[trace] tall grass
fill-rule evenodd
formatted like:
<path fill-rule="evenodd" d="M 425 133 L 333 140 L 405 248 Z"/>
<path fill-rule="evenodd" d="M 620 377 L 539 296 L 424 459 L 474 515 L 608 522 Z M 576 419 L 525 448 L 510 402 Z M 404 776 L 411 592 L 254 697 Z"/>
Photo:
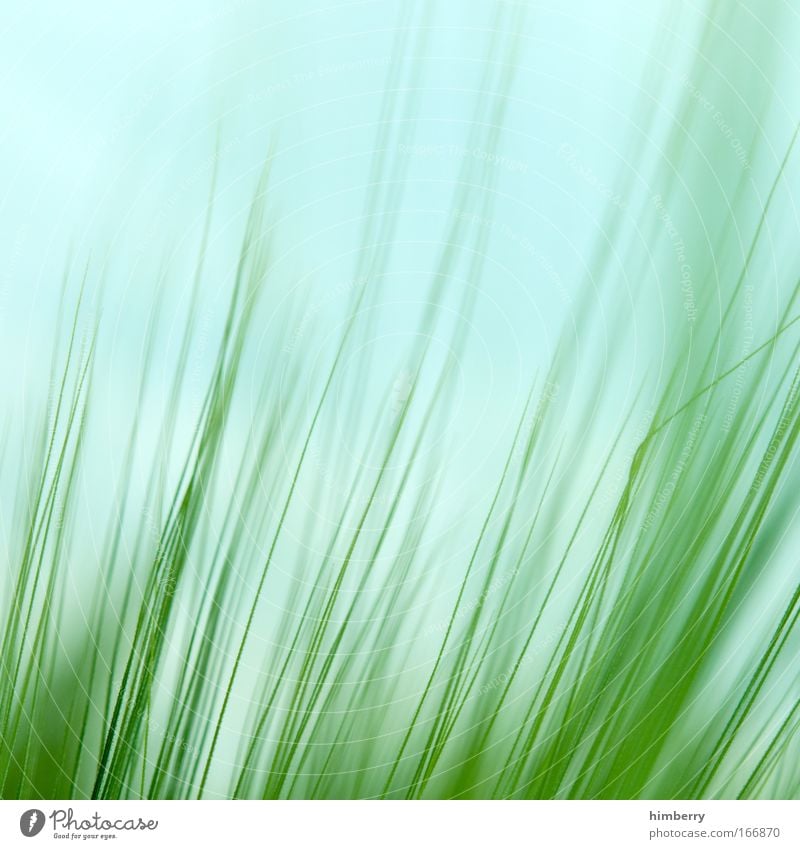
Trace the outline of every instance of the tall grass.
<path fill-rule="evenodd" d="M 132 416 L 116 469 L 104 478 L 105 535 L 86 546 L 81 481 L 93 461 L 92 423 L 103 414 L 92 377 L 109 344 L 87 304 L 89 272 L 68 268 L 52 358 L 50 392 L 36 432 L 2 444 L 3 480 L 17 482 L 2 526 L 4 571 L 0 693 L 0 785 L 3 797 L 102 798 L 454 798 L 797 797 L 800 793 L 800 688 L 796 668 L 800 590 L 796 560 L 784 545 L 795 515 L 800 397 L 800 309 L 796 261 L 778 269 L 773 319 L 743 349 L 739 327 L 770 264 L 770 240 L 785 216 L 784 191 L 797 157 L 794 136 L 771 158 L 762 138 L 752 144 L 760 205 L 732 178 L 731 218 L 717 217 L 691 290 L 663 314 L 667 353 L 628 397 L 619 428 L 602 410 L 620 354 L 612 349 L 595 374 L 577 373 L 577 346 L 625 334 L 627 290 L 615 277 L 619 253 L 644 287 L 649 271 L 631 236 L 635 222 L 647 243 L 662 245 L 663 287 L 675 285 L 673 224 L 698 144 L 704 157 L 727 143 L 716 131 L 702 133 L 684 89 L 670 130 L 659 129 L 656 100 L 643 94 L 641 126 L 669 152 L 669 168 L 654 171 L 644 147 L 621 176 L 630 216 L 610 201 L 550 361 L 528 363 L 527 400 L 516 408 L 488 489 L 475 481 L 451 492 L 452 449 L 446 440 L 462 362 L 475 342 L 471 323 L 494 284 L 490 243 L 497 170 L 481 158 L 465 157 L 454 185 L 451 210 L 426 278 L 427 292 L 409 327 L 403 385 L 360 352 L 389 306 L 377 293 L 388 271 L 411 164 L 396 150 L 416 116 L 420 66 L 403 59 L 430 39 L 429 18 L 403 11 L 388 77 L 351 285 L 333 344 L 307 355 L 316 322 L 312 291 L 295 288 L 283 321 L 264 320 L 288 284 L 278 256 L 272 149 L 253 193 L 211 367 L 194 406 L 193 352 L 202 344 L 198 302 L 213 281 L 207 266 L 218 193 L 213 179 L 188 301 L 160 408 L 154 402 L 168 317 L 159 294 L 146 321 L 140 373 L 125 378 Z M 502 5 L 494 26 L 481 88 L 487 92 L 464 135 L 466 149 L 495 150 L 502 135 L 528 21 L 523 6 Z M 706 92 L 716 88 L 699 60 L 686 75 Z M 648 85 L 671 91 L 669 78 L 655 73 Z M 599 314 L 596 289 L 618 312 Z M 355 463 L 343 427 L 363 453 Z M 144 411 L 161 409 L 156 429 Z M 175 272 L 164 266 L 161 292 Z"/>

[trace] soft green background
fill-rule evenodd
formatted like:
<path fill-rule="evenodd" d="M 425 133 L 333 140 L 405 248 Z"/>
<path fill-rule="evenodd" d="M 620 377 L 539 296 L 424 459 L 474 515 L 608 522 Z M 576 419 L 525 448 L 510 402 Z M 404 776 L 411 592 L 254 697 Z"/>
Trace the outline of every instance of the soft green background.
<path fill-rule="evenodd" d="M 84 453 L 71 507 L 74 524 L 58 635 L 66 657 L 85 639 L 108 531 L 117 521 L 121 480 L 156 537 L 164 514 L 148 502 L 148 477 L 160 466 L 164 494 L 173 491 L 215 362 L 250 204 L 265 158 L 271 161 L 262 233 L 269 233 L 269 277 L 250 329 L 202 535 L 191 553 L 172 628 L 189 633 L 226 504 L 241 512 L 243 595 L 225 611 L 234 630 L 241 624 L 301 442 L 354 298 L 367 286 L 367 305 L 335 378 L 286 522 L 266 600 L 259 606 L 243 661 L 242 688 L 256 687 L 264 657 L 288 644 L 280 624 L 300 615 L 291 598 L 301 564 L 316 565 L 337 531 L 355 529 L 359 510 L 342 515 L 354 475 L 377 470 L 368 448 L 377 424 L 392 426 L 413 390 L 420 399 L 433 394 L 438 365 L 452 361 L 451 389 L 410 475 L 412 495 L 439 481 L 416 559 L 418 592 L 397 636 L 399 670 L 424 680 L 440 649 L 440 637 L 533 383 L 550 406 L 507 546 L 516 553 L 554 461 L 554 502 L 545 510 L 537 560 L 554 570 L 613 445 L 614 453 L 545 618 L 543 638 L 558 638 L 623 490 L 637 446 L 650 427 L 771 338 L 791 315 L 798 263 L 797 156 L 788 158 L 741 286 L 737 281 L 799 116 L 798 13 L 789 3 L 446 2 L 31 4 L 7 9 L 0 31 L 0 271 L 0 367 L 7 451 L 2 480 L 2 558 L 14 576 L 20 495 L 51 388 L 51 351 L 62 342 L 83 274 L 88 282 L 78 329 L 100 325 Z M 746 672 L 725 658 L 761 650 L 796 582 L 795 471 L 789 462 L 753 557 L 758 580 L 746 587 L 735 625 L 719 637 L 706 691 L 682 711 L 702 730 L 728 714 Z M 770 413 L 792 345 L 769 352 L 763 371 L 727 380 L 707 414 L 712 426 L 692 467 L 697 487 L 718 468 L 755 467 L 769 439 L 753 423 Z M 267 404 L 277 422 L 275 445 L 250 515 L 233 476 L 264 419 L 263 382 L 277 386 Z M 231 768 L 241 763 L 240 725 L 258 700 L 249 691 L 231 703 L 208 789 L 227 796 Z M 183 328 L 190 313 L 196 321 L 170 454 L 158 454 Z M 765 724 L 750 742 L 754 762 L 798 685 L 784 670 L 762 706 Z M 642 488 L 654 502 L 693 439 L 690 419 L 659 460 L 663 477 Z M 387 575 L 412 511 L 405 501 L 389 528 L 390 549 L 373 563 L 357 548 L 355 562 Z M 191 303 L 192 276 L 215 172 L 213 214 L 199 300 Z M 430 300 L 439 308 L 425 370 L 416 371 L 421 317 Z M 515 624 L 487 663 L 486 678 L 505 672 L 523 631 Z M 211 721 L 234 653 L 217 634 L 222 653 L 203 717 Z M 136 397 L 152 314 L 161 317 L 147 394 Z M 165 711 L 183 644 L 174 636 L 155 704 Z M 611 793 L 673 792 L 654 774 L 613 784 Z M 401 736 L 414 704 L 396 697 L 384 732 Z M 713 562 L 714 535 L 709 530 L 709 551 L 697 552 L 697 577 L 685 576 L 688 600 Z M 455 259 L 431 295 L 438 252 L 455 231 Z M 364 784 L 332 783 L 327 795 L 378 795 L 382 779 Z M 384 266 L 360 277 L 359 263 L 379 243 L 390 244 Z M 134 424 L 139 441 L 133 472 L 124 479 L 122 458 Z M 622 547 L 608 593 L 625 586 L 630 549 Z M 719 534 L 741 521 L 732 502 L 715 513 Z M 642 495 L 643 529 L 666 517 Z M 369 516 L 362 540 L 378 537 L 386 516 Z M 118 522 L 129 547 L 142 527 L 129 517 Z M 428 792 L 449 795 L 460 786 L 457 772 Z M 681 553 L 674 539 L 661 553 L 668 565 Z M 423 420 L 419 402 L 408 411 L 409 430 Z M 461 298 L 472 285 L 478 294 L 471 314 Z M 534 607 L 515 611 L 512 622 L 529 623 Z M 505 500 L 489 531 L 496 534 L 509 508 Z M 595 626 L 615 609 L 604 596 Z M 392 459 L 391 472 L 402 475 L 406 457 Z M 452 334 L 460 326 L 469 331 L 457 349 Z M 731 687 L 726 700 L 714 700 L 722 681 Z M 688 522 L 677 507 L 670 528 Z"/>

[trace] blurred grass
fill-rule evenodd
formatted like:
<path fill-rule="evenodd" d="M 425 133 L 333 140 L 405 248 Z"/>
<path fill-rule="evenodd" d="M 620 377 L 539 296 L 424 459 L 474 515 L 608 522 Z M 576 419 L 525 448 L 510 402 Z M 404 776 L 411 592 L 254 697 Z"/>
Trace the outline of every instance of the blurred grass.
<path fill-rule="evenodd" d="M 142 434 L 166 320 L 160 293 L 147 319 L 141 371 L 127 385 L 133 413 L 119 468 L 105 494 L 113 506 L 88 586 L 81 586 L 83 622 L 67 615 L 67 602 L 83 552 L 78 479 L 92 455 L 93 371 L 102 353 L 102 318 L 87 318 L 85 275 L 67 268 L 45 412 L 23 451 L 3 437 L 3 480 L 16 479 L 13 514 L 2 519 L 9 580 L 3 589 L 0 701 L 0 787 L 5 798 L 386 797 L 621 798 L 792 797 L 800 796 L 800 685 L 796 670 L 800 592 L 796 557 L 779 548 L 796 515 L 800 315 L 796 261 L 778 269 L 776 312 L 772 328 L 743 347 L 738 327 L 773 259 L 768 251 L 786 213 L 784 194 L 797 155 L 793 136 L 774 163 L 757 137 L 749 149 L 762 203 L 753 215 L 751 196 L 733 175 L 730 216 L 704 215 L 716 224 L 681 302 L 665 312 L 668 358 L 646 378 L 613 434 L 598 411 L 622 354 L 611 349 L 602 374 L 576 374 L 576 345 L 598 334 L 595 287 L 620 309 L 603 319 L 608 337 L 624 337 L 628 291 L 613 278 L 619 255 L 643 281 L 649 273 L 632 229 L 641 226 L 663 267 L 659 285 L 674 285 L 679 210 L 691 207 L 679 190 L 692 170 L 692 145 L 711 158 L 727 140 L 696 128 L 685 85 L 674 126 L 662 136 L 670 167 L 656 168 L 636 143 L 622 178 L 631 216 L 609 202 L 551 361 L 529 364 L 529 391 L 488 493 L 456 492 L 454 516 L 439 513 L 452 450 L 442 439 L 482 292 L 492 289 L 488 227 L 497 200 L 496 169 L 475 157 L 463 157 L 422 304 L 407 335 L 407 386 L 384 380 L 378 397 L 364 391 L 379 370 L 365 355 L 343 370 L 374 332 L 377 314 L 390 308 L 377 297 L 375 282 L 387 274 L 410 162 L 395 152 L 419 106 L 402 92 L 421 83 L 421 66 L 403 59 L 430 38 L 429 20 L 404 11 L 399 22 L 366 201 L 347 309 L 327 359 L 312 363 L 299 344 L 315 322 L 261 324 L 265 300 L 285 285 L 276 263 L 271 150 L 254 191 L 213 360 L 197 410 L 189 407 L 191 353 L 200 343 L 199 309 L 218 189 L 212 185 L 166 404 L 154 443 Z M 495 94 L 481 100 L 463 139 L 466 149 L 495 150 L 503 129 L 526 24 L 525 7 L 503 5 L 490 38 L 481 89 Z M 343 452 L 332 417 L 363 443 L 362 463 Z M 696 89 L 723 95 L 699 59 L 686 72 Z M 711 52 L 724 7 L 714 3 L 700 43 Z M 639 125 L 658 136 L 656 106 L 643 95 Z M 581 401 L 566 423 L 556 398 L 566 392 Z M 476 525 L 466 507 L 481 496 L 488 508 Z M 435 356 L 432 341 L 446 338 L 448 356 Z M 245 433 L 235 427 L 244 408 L 249 416 Z M 650 172 L 643 190 L 629 175 Z M 188 409 L 194 418 L 188 434 L 180 422 Z M 455 578 L 436 567 L 456 562 Z M 174 273 L 165 265 L 159 294 Z"/>

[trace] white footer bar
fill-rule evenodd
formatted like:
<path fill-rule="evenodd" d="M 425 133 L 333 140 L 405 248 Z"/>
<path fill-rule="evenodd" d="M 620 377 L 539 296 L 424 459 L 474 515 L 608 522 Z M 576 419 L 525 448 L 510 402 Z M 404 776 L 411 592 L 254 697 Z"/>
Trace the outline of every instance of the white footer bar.
<path fill-rule="evenodd" d="M 348 849 L 426 849 L 430 847 L 483 847 L 554 847 L 558 849 L 641 849 L 645 847 L 712 847 L 716 849 L 759 847 L 800 848 L 800 801 L 707 802 L 599 801 L 538 801 L 528 802 L 446 801 L 406 802 L 397 801 L 183 802 L 150 801 L 82 802 L 28 800 L 24 801 L 0 801 L 0 847 L 81 844 L 139 847 L 222 847 L 226 849 L 249 847 Z"/>

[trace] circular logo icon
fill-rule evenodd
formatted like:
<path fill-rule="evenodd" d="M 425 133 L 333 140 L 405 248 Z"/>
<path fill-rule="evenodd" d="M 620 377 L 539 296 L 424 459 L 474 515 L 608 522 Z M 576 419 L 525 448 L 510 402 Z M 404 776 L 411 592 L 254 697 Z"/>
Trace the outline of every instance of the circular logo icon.
<path fill-rule="evenodd" d="M 28 837 L 36 836 L 43 829 L 45 822 L 45 817 L 43 812 L 38 809 L 31 809 L 24 812 L 20 818 L 20 829 L 22 834 Z"/>

